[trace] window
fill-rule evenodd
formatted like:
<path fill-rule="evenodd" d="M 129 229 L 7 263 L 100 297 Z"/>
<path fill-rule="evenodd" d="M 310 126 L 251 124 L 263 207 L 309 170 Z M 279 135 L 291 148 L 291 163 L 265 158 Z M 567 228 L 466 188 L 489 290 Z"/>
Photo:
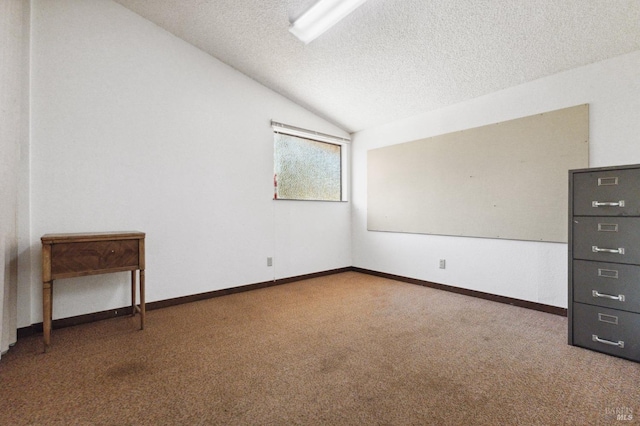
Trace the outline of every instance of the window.
<path fill-rule="evenodd" d="M 347 140 L 287 126 L 276 123 L 272 123 L 274 131 L 274 199 L 300 200 L 341 201 L 346 200 L 344 188 L 344 144 Z"/>

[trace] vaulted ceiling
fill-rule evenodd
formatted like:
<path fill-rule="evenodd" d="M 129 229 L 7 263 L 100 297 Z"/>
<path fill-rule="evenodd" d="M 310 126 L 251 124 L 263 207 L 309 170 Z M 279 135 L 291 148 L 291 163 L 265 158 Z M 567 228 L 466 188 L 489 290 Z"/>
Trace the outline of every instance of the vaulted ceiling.
<path fill-rule="evenodd" d="M 369 0 L 326 33 L 306 46 L 287 31 L 291 21 L 310 7 L 316 0 L 116 0 L 117 2 L 266 86 L 334 123 L 346 131 L 353 132 L 443 107 L 563 71 L 640 49 L 640 0 Z"/>

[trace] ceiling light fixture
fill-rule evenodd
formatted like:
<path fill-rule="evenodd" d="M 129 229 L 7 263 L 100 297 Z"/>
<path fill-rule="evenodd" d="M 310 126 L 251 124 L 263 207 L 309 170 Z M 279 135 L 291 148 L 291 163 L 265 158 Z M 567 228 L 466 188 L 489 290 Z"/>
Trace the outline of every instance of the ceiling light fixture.
<path fill-rule="evenodd" d="M 309 43 L 322 34 L 366 1 L 367 0 L 320 0 L 315 4 L 306 12 L 291 24 L 289 31 L 306 44 Z"/>

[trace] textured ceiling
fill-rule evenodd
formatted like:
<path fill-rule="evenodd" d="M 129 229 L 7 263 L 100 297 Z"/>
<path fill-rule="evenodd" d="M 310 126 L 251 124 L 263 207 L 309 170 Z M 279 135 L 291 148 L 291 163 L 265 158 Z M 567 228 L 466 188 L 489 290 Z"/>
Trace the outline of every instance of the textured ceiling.
<path fill-rule="evenodd" d="M 311 6 L 315 0 L 115 0 L 126 7 L 268 87 L 350 132 L 356 131 L 439 108 L 559 72 L 640 49 L 640 0 L 369 0 L 326 33 L 306 46 L 288 31 L 289 22 Z"/>

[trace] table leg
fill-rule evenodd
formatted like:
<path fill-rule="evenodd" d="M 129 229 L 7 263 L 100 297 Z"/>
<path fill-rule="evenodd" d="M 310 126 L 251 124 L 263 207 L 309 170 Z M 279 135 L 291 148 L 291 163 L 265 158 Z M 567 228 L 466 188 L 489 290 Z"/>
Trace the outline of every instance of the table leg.
<path fill-rule="evenodd" d="M 52 289 L 53 281 L 43 282 L 43 330 L 44 352 L 46 352 L 50 344 L 50 339 L 52 316 Z"/>
<path fill-rule="evenodd" d="M 131 298 L 132 316 L 135 316 L 136 312 L 136 271 L 134 270 L 132 271 L 131 272 Z"/>
<path fill-rule="evenodd" d="M 146 312 L 145 305 L 145 272 L 144 270 L 140 270 L 140 304 L 141 324 L 140 329 L 142 330 L 144 329 L 145 313 Z"/>

